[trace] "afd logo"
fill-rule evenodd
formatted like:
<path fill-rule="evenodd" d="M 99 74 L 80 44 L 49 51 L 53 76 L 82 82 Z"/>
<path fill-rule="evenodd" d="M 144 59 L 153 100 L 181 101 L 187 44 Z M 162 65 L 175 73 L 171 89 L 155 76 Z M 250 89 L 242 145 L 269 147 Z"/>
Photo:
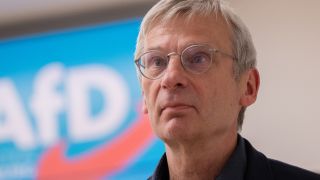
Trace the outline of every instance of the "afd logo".
<path fill-rule="evenodd" d="M 109 141 L 80 154 L 70 157 L 66 155 L 68 148 L 68 143 L 61 138 L 59 132 L 59 115 L 64 112 L 66 116 L 68 137 L 74 143 L 80 143 L 105 137 L 114 132 L 123 124 L 131 108 L 139 111 L 140 107 L 130 107 L 129 90 L 125 81 L 119 73 L 113 69 L 104 65 L 97 64 L 85 65 L 66 69 L 61 63 L 51 63 L 39 70 L 34 79 L 32 93 L 26 106 L 13 81 L 8 78 L 0 78 L 0 144 L 6 142 L 13 142 L 16 148 L 26 152 L 41 147 L 45 149 L 31 166 L 20 164 L 9 162 L 0 165 L 0 179 L 14 179 L 18 178 L 45 179 L 55 178 L 62 179 L 98 179 L 110 176 L 117 172 L 121 172 L 126 167 L 148 147 L 154 139 L 147 116 L 140 112 L 131 124 Z M 105 102 L 98 112 L 92 113 L 92 102 L 90 102 L 90 94 L 93 90 L 99 92 L 101 101 Z M 16 172 L 16 166 L 24 171 Z"/>
<path fill-rule="evenodd" d="M 20 149 L 25 150 L 32 149 L 38 146 L 47 146 L 55 144 L 59 141 L 59 115 L 66 112 L 67 128 L 69 137 L 74 143 L 104 137 L 113 132 L 123 123 L 129 110 L 130 99 L 127 84 L 120 74 L 116 71 L 104 65 L 97 64 L 85 65 L 67 69 L 60 63 L 51 63 L 42 68 L 37 74 L 34 80 L 33 91 L 28 104 L 25 107 L 13 81 L 7 78 L 0 79 L 0 142 L 12 142 Z M 101 95 L 103 102 L 108 102 L 97 113 L 93 115 L 90 110 L 91 106 L 89 95 L 92 90 L 98 91 Z M 28 115 L 29 111 L 34 121 L 33 126 L 30 115 Z"/>

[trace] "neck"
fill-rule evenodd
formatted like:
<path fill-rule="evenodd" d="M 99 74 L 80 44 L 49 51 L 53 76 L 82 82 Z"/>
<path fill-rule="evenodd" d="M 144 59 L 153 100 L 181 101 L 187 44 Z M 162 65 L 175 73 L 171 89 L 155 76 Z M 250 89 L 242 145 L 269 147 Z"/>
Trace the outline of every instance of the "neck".
<path fill-rule="evenodd" d="M 231 133 L 222 135 L 218 137 L 214 137 L 207 141 L 203 142 L 197 140 L 190 144 L 179 144 L 174 146 L 174 147 L 166 145 L 166 149 L 168 165 L 169 169 L 170 179 L 211 179 L 217 177 L 234 150 L 237 142 L 237 132 Z"/>

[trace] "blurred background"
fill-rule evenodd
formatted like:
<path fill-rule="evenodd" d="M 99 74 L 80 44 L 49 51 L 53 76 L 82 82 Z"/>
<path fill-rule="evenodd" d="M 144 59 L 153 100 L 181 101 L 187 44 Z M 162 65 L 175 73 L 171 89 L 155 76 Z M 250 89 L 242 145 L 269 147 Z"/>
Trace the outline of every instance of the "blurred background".
<path fill-rule="evenodd" d="M 0 179 L 86 178 L 91 179 L 146 179 L 153 171 L 164 150 L 162 143 L 151 133 L 147 118 L 141 114 L 141 93 L 135 73 L 133 58 L 136 39 L 142 17 L 156 0 L 94 0 L 90 1 L 80 0 L 58 0 L 54 1 L 32 0 L 25 1 L 9 0 L 0 0 Z M 295 0 L 229 0 L 230 4 L 249 27 L 258 53 L 258 66 L 261 77 L 260 93 L 256 103 L 248 109 L 241 134 L 252 142 L 254 146 L 269 157 L 290 163 L 320 173 L 320 87 L 320 57 L 319 53 L 320 31 L 320 1 L 316 0 L 299 1 Z"/>

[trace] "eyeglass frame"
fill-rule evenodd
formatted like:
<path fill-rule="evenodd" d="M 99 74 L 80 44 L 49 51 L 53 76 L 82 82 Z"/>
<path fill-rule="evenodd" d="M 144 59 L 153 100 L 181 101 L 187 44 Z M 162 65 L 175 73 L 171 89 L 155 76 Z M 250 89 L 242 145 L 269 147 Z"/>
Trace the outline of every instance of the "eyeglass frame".
<path fill-rule="evenodd" d="M 213 61 L 212 58 L 213 57 L 215 53 L 219 53 L 223 55 L 232 59 L 232 60 L 236 60 L 238 59 L 234 56 L 227 53 L 216 48 L 212 48 L 210 45 L 206 44 L 191 44 L 182 50 L 181 54 L 180 54 L 176 52 L 171 52 L 166 55 L 167 62 L 169 65 L 170 57 L 170 56 L 174 55 L 178 55 L 180 58 L 180 62 L 184 70 L 189 72 L 189 71 L 193 74 L 198 74 L 186 69 L 186 67 L 184 65 L 182 56 L 187 49 L 197 46 L 203 46 L 208 47 L 208 49 L 210 52 L 210 63 L 205 71 L 198 73 L 199 74 L 205 73 L 205 72 L 209 70 L 211 66 Z M 158 52 L 162 54 L 166 54 L 162 51 L 158 50 L 150 50 L 141 54 L 138 58 L 134 60 L 135 63 L 137 68 L 138 68 L 141 75 L 146 78 L 151 80 L 155 80 L 159 79 L 164 75 L 166 70 L 168 66 L 163 70 L 163 72 L 155 78 L 151 78 L 146 76 L 141 70 L 140 68 L 142 65 L 140 62 L 142 56 L 143 56 L 148 53 L 153 52 Z"/>

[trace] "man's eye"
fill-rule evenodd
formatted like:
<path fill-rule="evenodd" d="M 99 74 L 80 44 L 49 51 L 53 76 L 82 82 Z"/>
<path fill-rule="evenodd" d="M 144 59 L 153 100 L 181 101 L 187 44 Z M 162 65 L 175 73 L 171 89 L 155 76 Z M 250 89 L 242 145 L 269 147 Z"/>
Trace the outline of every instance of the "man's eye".
<path fill-rule="evenodd" d="M 163 58 L 159 57 L 154 57 L 150 59 L 149 62 L 149 67 L 154 67 L 152 68 L 157 67 L 161 67 L 166 65 L 166 62 Z"/>
<path fill-rule="evenodd" d="M 195 64 L 204 63 L 208 61 L 209 58 L 210 60 L 210 58 L 207 54 L 203 53 L 199 53 L 194 55 L 190 58 L 189 63 Z"/>

